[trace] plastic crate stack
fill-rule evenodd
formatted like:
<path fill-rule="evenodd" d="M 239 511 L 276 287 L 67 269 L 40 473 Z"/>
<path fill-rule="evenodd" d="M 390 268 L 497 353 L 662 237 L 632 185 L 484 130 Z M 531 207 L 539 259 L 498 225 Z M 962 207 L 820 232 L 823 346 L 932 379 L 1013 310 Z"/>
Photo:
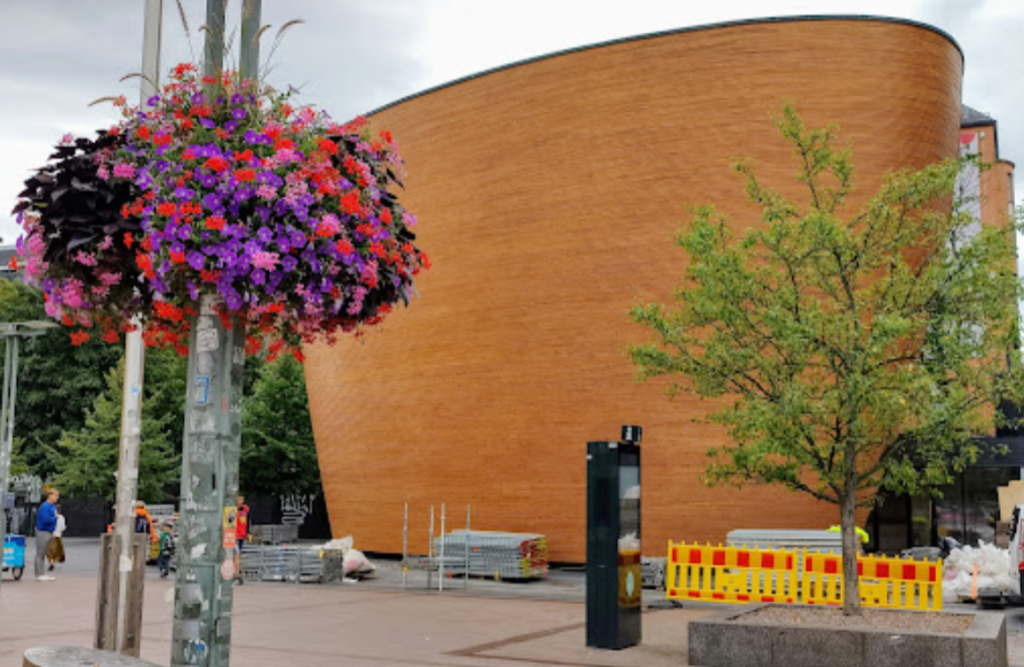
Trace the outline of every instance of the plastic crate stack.
<path fill-rule="evenodd" d="M 473 576 L 494 577 L 521 580 L 544 578 L 548 575 L 548 554 L 546 537 L 540 534 L 524 533 L 512 533 L 493 531 L 461 530 L 444 535 L 444 569 L 454 575 L 465 573 L 465 557 L 468 535 L 469 557 L 469 574 Z M 435 559 L 442 556 L 442 541 L 439 536 L 434 543 Z"/>

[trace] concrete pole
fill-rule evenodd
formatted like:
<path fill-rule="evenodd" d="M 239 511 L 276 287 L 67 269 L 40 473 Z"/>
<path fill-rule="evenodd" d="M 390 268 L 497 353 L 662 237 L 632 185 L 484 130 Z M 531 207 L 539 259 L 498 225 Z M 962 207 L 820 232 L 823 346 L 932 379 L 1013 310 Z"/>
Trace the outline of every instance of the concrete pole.
<path fill-rule="evenodd" d="M 138 488 L 144 370 L 144 347 L 141 334 L 141 321 L 135 320 L 136 329 L 126 335 L 119 459 L 116 495 L 115 532 L 118 536 L 117 545 L 118 577 L 110 580 L 110 585 L 117 585 L 117 591 L 107 591 L 108 600 L 117 599 L 116 615 L 117 623 L 114 647 L 120 652 L 136 653 L 136 648 L 127 647 L 128 583 L 133 566 L 134 504 Z M 159 61 L 161 42 L 162 0 L 146 0 L 144 19 L 142 73 L 140 88 L 140 103 L 145 109 L 146 100 L 158 93 Z"/>

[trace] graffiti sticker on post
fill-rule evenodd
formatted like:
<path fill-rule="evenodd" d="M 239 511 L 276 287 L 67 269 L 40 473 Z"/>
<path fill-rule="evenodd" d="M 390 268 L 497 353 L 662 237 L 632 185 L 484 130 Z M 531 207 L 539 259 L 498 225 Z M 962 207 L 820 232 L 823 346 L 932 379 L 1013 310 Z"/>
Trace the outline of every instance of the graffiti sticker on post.
<path fill-rule="evenodd" d="M 228 506 L 224 508 L 223 523 L 223 548 L 226 550 L 232 550 L 236 547 L 237 515 L 237 508 L 234 506 Z"/>
<path fill-rule="evenodd" d="M 208 405 L 210 398 L 210 376 L 195 376 L 194 397 L 194 403 L 197 405 Z"/>

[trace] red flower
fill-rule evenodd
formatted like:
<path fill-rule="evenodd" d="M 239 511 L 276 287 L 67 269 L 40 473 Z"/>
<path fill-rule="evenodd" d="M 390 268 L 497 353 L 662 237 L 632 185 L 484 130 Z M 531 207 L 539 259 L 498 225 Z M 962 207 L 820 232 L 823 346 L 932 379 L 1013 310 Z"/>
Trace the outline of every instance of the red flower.
<path fill-rule="evenodd" d="M 8 264 L 8 269 L 16 271 L 18 270 L 18 265 L 17 256 L 12 256 Z"/>
<path fill-rule="evenodd" d="M 195 159 L 195 155 L 191 147 L 186 149 L 182 155 L 182 159 L 186 160 L 190 160 Z"/>
<path fill-rule="evenodd" d="M 175 204 L 170 202 L 164 202 L 159 204 L 157 208 L 157 214 L 165 216 L 170 216 L 174 215 L 177 209 Z"/>
<path fill-rule="evenodd" d="M 244 169 L 235 171 L 235 177 L 237 181 L 242 182 L 251 182 L 255 180 L 255 171 L 252 169 Z"/>
<path fill-rule="evenodd" d="M 164 133 L 159 133 L 153 136 L 153 144 L 158 146 L 162 146 L 169 145 L 172 141 L 172 136 L 168 134 Z"/>
<path fill-rule="evenodd" d="M 339 149 L 337 144 L 333 141 L 329 139 L 325 138 L 319 141 L 319 148 L 324 151 L 330 154 L 337 154 Z"/>
<path fill-rule="evenodd" d="M 240 153 L 236 154 L 234 159 L 237 161 L 249 162 L 253 160 L 254 156 L 251 150 L 248 149 Z"/>
<path fill-rule="evenodd" d="M 204 168 L 219 172 L 229 167 L 229 163 L 219 156 L 215 156 L 206 160 L 204 164 Z"/>
<path fill-rule="evenodd" d="M 71 341 L 73 346 L 80 346 L 84 343 L 88 341 L 90 337 L 89 333 L 85 331 L 80 331 L 78 332 L 74 332 L 70 334 Z"/>
<path fill-rule="evenodd" d="M 349 214 L 358 214 L 360 211 L 359 199 L 357 191 L 351 191 L 340 198 L 339 204 L 342 211 Z"/>
<path fill-rule="evenodd" d="M 136 132 L 137 138 L 142 139 L 149 139 L 151 134 L 149 129 L 145 126 L 140 126 Z"/>
<path fill-rule="evenodd" d="M 108 329 L 104 331 L 102 336 L 102 340 L 107 343 L 115 343 L 119 342 L 120 338 L 118 332 L 114 329 Z"/>
<path fill-rule="evenodd" d="M 336 249 L 341 253 L 346 255 L 351 254 L 354 250 L 354 248 L 347 238 L 336 242 Z"/>
<path fill-rule="evenodd" d="M 124 242 L 126 247 L 129 248 L 132 246 L 133 240 L 132 233 L 128 232 L 124 234 Z"/>
<path fill-rule="evenodd" d="M 204 223 L 207 228 L 213 230 L 220 230 L 224 228 L 226 222 L 224 218 L 219 216 L 210 216 L 205 219 Z"/>

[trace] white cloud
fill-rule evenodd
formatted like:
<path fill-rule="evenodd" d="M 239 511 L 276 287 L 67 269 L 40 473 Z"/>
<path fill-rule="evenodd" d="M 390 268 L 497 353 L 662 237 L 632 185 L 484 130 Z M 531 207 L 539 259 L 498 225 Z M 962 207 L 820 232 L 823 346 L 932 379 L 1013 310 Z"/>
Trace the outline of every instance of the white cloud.
<path fill-rule="evenodd" d="M 263 2 L 263 22 L 275 26 L 262 43 L 265 57 L 277 28 L 295 17 L 306 21 L 288 32 L 271 64 L 270 81 L 303 85 L 303 98 L 320 104 L 339 118 L 348 118 L 432 86 L 515 61 L 609 40 L 715 22 L 783 15 L 830 14 L 876 14 L 930 22 L 954 35 L 966 53 L 964 100 L 998 119 L 1003 156 L 1024 160 L 1024 123 L 1020 122 L 1024 91 L 1016 83 L 1024 79 L 1024 6 L 1017 0 L 832 0 L 797 0 L 696 2 L 692 0 L 633 0 L 625 2 L 569 0 L 376 0 L 356 3 L 333 0 L 275 1 Z M 136 97 L 137 85 L 116 82 L 121 75 L 138 68 L 141 57 L 142 2 L 138 0 L 0 0 L 0 83 L 5 93 L 0 105 L 0 236 L 10 243 L 18 232 L 7 215 L 27 171 L 43 162 L 53 143 L 66 131 L 86 133 L 109 124 L 113 117 L 109 109 L 86 108 L 88 102 L 108 93 Z M 183 0 L 194 41 L 190 52 L 174 0 L 165 0 L 163 66 L 187 59 L 201 51 L 198 29 L 205 18 L 204 0 Z M 1024 197 L 1024 168 L 1018 178 L 1018 192 Z M 237 15 L 240 0 L 229 3 Z"/>

